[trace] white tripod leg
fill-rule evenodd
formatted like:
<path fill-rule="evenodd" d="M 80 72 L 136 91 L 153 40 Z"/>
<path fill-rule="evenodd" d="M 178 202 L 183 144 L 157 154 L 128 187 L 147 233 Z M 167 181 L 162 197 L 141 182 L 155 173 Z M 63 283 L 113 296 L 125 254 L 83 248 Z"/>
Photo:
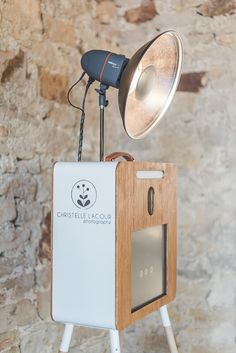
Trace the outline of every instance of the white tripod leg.
<path fill-rule="evenodd" d="M 166 305 L 165 305 L 160 308 L 160 312 L 163 326 L 165 330 L 166 335 L 169 347 L 171 353 L 178 353 L 178 352 L 175 340 L 168 313 Z"/>
<path fill-rule="evenodd" d="M 109 330 L 110 341 L 111 353 L 119 353 L 121 352 L 120 347 L 120 342 L 119 331 L 117 330 Z"/>
<path fill-rule="evenodd" d="M 59 353 L 67 353 L 69 350 L 69 348 L 71 340 L 74 327 L 74 325 L 72 324 L 65 324 L 64 332 L 63 335 L 60 347 L 60 349 Z"/>

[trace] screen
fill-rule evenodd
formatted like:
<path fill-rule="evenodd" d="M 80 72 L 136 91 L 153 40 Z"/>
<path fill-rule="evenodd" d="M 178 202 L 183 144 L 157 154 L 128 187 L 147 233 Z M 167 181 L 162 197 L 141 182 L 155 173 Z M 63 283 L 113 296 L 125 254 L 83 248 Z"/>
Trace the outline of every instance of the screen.
<path fill-rule="evenodd" d="M 136 231 L 132 233 L 132 267 L 131 271 L 132 281 L 131 289 L 132 291 L 131 296 L 132 300 L 131 307 L 132 312 L 153 301 L 166 293 L 166 263 L 167 251 L 166 253 L 167 245 L 167 225 L 158 225 L 156 226 Z"/>

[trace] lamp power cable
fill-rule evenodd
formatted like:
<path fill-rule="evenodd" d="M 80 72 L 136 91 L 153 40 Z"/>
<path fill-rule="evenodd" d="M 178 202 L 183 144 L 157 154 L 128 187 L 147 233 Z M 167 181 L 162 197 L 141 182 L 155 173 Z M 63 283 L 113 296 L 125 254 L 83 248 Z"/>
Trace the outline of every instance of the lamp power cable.
<path fill-rule="evenodd" d="M 86 117 L 85 112 L 85 106 L 87 94 L 89 89 L 91 85 L 95 80 L 94 79 L 89 77 L 85 88 L 81 107 L 74 104 L 72 102 L 70 98 L 70 95 L 75 86 L 82 80 L 86 73 L 84 72 L 83 72 L 79 79 L 72 85 L 68 91 L 67 95 L 67 99 L 70 105 L 76 109 L 80 110 L 81 111 L 80 120 L 80 124 L 79 143 L 77 160 L 81 162 L 83 146 L 84 126 L 85 118 Z"/>

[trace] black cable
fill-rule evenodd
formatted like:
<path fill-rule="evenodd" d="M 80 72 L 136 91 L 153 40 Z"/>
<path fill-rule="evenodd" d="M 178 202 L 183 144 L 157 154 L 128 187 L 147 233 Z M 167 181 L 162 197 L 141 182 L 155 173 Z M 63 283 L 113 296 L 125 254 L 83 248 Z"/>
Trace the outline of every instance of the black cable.
<path fill-rule="evenodd" d="M 80 107 L 73 104 L 70 99 L 70 94 L 73 88 L 82 80 L 86 73 L 84 72 L 83 72 L 79 79 L 71 86 L 67 93 L 67 99 L 70 105 L 77 109 L 81 110 L 82 112 L 82 109 Z"/>
<path fill-rule="evenodd" d="M 83 98 L 82 107 L 81 112 L 82 110 L 80 121 L 80 131 L 79 140 L 78 157 L 78 161 L 81 161 L 82 152 L 83 142 L 83 132 L 84 128 L 85 114 L 85 105 L 87 93 L 90 87 L 90 86 L 94 81 L 94 79 L 89 78 L 86 86 Z"/>
<path fill-rule="evenodd" d="M 67 94 L 67 97 L 69 104 L 75 108 L 80 110 L 81 111 L 80 122 L 80 129 L 79 140 L 78 157 L 78 161 L 81 161 L 82 154 L 83 140 L 84 123 L 85 119 L 85 105 L 87 93 L 90 87 L 90 86 L 94 81 L 95 80 L 89 77 L 84 93 L 82 104 L 82 107 L 77 106 L 72 103 L 70 99 L 70 94 L 73 88 L 81 81 L 85 74 L 85 72 L 83 72 L 79 79 L 71 86 Z"/>

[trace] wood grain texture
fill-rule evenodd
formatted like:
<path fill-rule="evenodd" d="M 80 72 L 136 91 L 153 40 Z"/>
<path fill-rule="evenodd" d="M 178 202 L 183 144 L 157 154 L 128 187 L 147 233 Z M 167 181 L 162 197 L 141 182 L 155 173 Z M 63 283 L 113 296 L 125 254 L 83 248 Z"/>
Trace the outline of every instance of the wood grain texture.
<path fill-rule="evenodd" d="M 116 179 L 116 321 L 117 329 L 121 330 L 150 313 L 158 309 L 163 305 L 174 299 L 176 292 L 176 169 L 174 165 L 162 163 L 140 162 L 120 162 L 117 168 Z M 131 241 L 132 232 L 145 228 L 167 223 L 167 294 L 145 306 L 131 313 Z M 136 179 L 136 173 L 139 170 L 160 170 L 164 171 L 164 177 L 161 179 Z M 155 200 L 154 213 L 150 216 L 147 210 L 147 195 L 150 185 L 155 189 Z"/>
<path fill-rule="evenodd" d="M 132 212 L 133 204 L 133 194 L 134 170 L 133 166 L 134 162 L 120 162 L 117 168 L 116 181 L 116 259 L 116 320 L 118 329 L 123 329 L 120 327 L 127 327 L 130 323 L 130 318 L 127 314 L 127 307 L 130 312 L 131 304 L 131 296 L 127 294 L 130 289 L 131 267 L 131 234 L 133 227 L 133 216 Z"/>

